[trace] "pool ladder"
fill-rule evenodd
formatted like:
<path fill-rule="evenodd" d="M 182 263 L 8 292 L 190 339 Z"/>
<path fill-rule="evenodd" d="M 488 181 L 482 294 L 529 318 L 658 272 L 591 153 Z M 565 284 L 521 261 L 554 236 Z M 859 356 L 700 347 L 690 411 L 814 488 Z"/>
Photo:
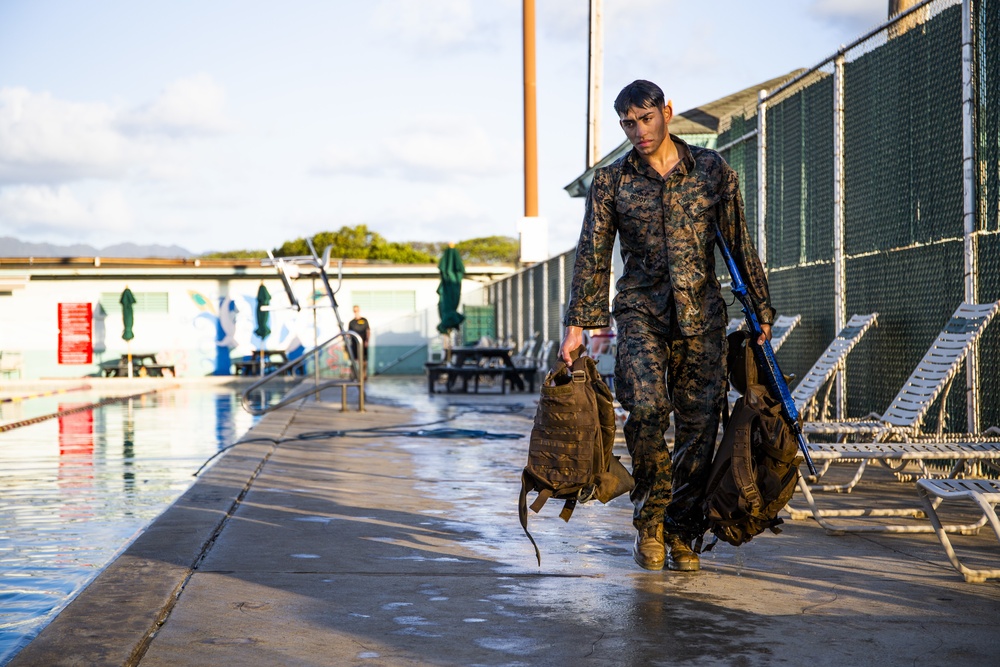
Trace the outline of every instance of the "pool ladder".
<path fill-rule="evenodd" d="M 348 387 L 358 387 L 358 412 L 365 412 L 365 376 L 354 350 L 363 350 L 363 342 L 359 334 L 352 331 L 344 331 L 299 357 L 284 364 L 247 387 L 240 399 L 244 410 L 254 415 L 261 415 L 312 396 L 318 396 L 324 390 L 336 387 L 341 387 L 341 411 L 347 412 Z M 282 388 L 286 390 L 275 399 L 270 394 L 277 394 Z M 353 338 L 352 345 L 344 345 L 348 338 Z"/>

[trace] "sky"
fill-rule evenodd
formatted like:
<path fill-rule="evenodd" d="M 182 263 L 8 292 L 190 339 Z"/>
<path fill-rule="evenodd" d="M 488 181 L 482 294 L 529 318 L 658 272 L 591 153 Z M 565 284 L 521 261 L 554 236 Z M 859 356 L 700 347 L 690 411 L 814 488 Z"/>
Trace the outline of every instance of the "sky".
<path fill-rule="evenodd" d="M 243 0 L 150 1 L 0 0 L 0 235 L 33 242 L 84 243 L 100 248 L 120 242 L 178 245 L 193 252 L 277 247 L 287 240 L 362 224 L 391 241 L 454 242 L 491 235 L 514 236 L 523 213 L 522 0 L 290 0 L 286 2 Z M 599 148 L 607 154 L 624 139 L 611 105 L 618 90 L 636 78 L 659 83 L 679 113 L 801 67 L 811 67 L 886 18 L 888 0 L 604 0 L 604 87 Z M 584 206 L 562 189 L 585 170 L 588 21 L 588 0 L 536 0 L 539 215 L 546 220 L 551 255 L 575 246 Z"/>

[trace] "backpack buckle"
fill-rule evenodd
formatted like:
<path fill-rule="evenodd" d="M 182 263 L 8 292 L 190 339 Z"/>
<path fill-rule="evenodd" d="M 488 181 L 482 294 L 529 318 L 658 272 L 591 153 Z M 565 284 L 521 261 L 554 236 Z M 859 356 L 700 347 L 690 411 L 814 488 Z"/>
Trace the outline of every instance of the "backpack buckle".
<path fill-rule="evenodd" d="M 583 370 L 575 370 L 572 372 L 573 382 L 578 383 L 583 383 L 587 381 L 587 373 Z"/>

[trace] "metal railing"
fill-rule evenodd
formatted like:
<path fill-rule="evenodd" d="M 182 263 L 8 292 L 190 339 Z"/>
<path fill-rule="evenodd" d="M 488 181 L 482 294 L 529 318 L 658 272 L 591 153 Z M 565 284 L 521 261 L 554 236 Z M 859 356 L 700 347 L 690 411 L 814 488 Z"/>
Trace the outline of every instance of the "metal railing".
<path fill-rule="evenodd" d="M 252 384 L 244 391 L 241 400 L 244 410 L 254 415 L 261 415 L 312 396 L 317 396 L 324 390 L 336 387 L 341 387 L 341 410 L 347 412 L 348 387 L 356 387 L 358 391 L 358 412 L 365 412 L 365 381 L 366 369 L 362 368 L 363 342 L 359 334 L 346 330 L 299 357 L 286 363 Z M 349 339 L 352 345 L 343 344 Z"/>

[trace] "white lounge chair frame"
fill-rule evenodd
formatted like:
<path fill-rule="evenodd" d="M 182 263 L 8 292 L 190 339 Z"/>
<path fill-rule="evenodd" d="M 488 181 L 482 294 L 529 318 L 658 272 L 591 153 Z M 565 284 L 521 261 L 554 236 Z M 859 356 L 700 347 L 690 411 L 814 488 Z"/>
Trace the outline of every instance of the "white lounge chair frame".
<path fill-rule="evenodd" d="M 816 413 L 819 420 L 827 420 L 829 412 L 829 398 L 835 383 L 833 379 L 840 370 L 844 368 L 846 358 L 869 329 L 877 324 L 878 312 L 865 315 L 854 314 L 844 327 L 835 337 L 817 361 L 796 386 L 791 395 L 798 409 L 807 421 L 811 419 L 810 415 Z M 817 401 L 818 394 L 825 385 L 826 390 L 821 401 Z"/>
<path fill-rule="evenodd" d="M 937 511 L 943 500 L 970 500 L 976 504 L 983 513 L 983 523 L 988 522 L 1000 542 L 1000 523 L 996 511 L 996 506 L 1000 501 L 1000 481 L 980 479 L 947 480 L 922 479 L 917 482 L 918 494 L 924 506 L 927 515 L 952 565 L 968 582 L 981 583 L 990 578 L 1000 578 L 1000 569 L 973 569 L 962 563 L 958 557 L 947 534 L 949 526 L 943 526 Z"/>
<path fill-rule="evenodd" d="M 821 475 L 833 461 L 859 462 L 858 470 L 845 485 L 811 485 L 800 475 L 799 487 L 809 507 L 809 512 L 786 507 L 794 520 L 813 516 L 828 533 L 861 532 L 930 532 L 931 527 L 911 525 L 835 525 L 826 520 L 830 517 L 892 516 L 924 516 L 919 509 L 879 509 L 819 510 L 811 491 L 850 492 L 861 478 L 869 460 L 875 460 L 897 473 L 909 462 L 917 462 L 922 477 L 931 476 L 924 461 L 931 459 L 957 461 L 948 476 L 952 477 L 964 471 L 967 460 L 1000 460 L 1000 440 L 981 435 L 953 434 L 931 440 L 919 433 L 920 424 L 934 400 L 940 396 L 942 405 L 941 423 L 950 385 L 969 351 L 1000 307 L 1000 302 L 979 305 L 961 304 L 879 422 L 851 423 L 805 424 L 806 433 L 834 433 L 840 436 L 874 435 L 870 443 L 808 443 L 813 462 L 822 462 Z M 982 526 L 986 519 L 975 525 L 949 526 L 945 530 L 968 530 Z M 889 437 L 902 442 L 886 442 Z"/>
<path fill-rule="evenodd" d="M 936 398 L 941 397 L 937 437 L 942 439 L 947 399 L 953 381 L 969 351 L 1000 308 L 1000 301 L 992 303 L 960 305 L 885 412 L 875 420 L 806 422 L 802 428 L 807 435 L 824 434 L 843 436 L 866 436 L 877 442 L 892 436 L 905 439 L 919 434 L 923 420 Z"/>
<path fill-rule="evenodd" d="M 832 523 L 828 519 L 835 517 L 848 518 L 871 517 L 904 517 L 921 518 L 925 513 L 919 508 L 889 508 L 819 509 L 812 491 L 818 488 L 824 490 L 850 491 L 860 479 L 869 461 L 917 463 L 924 475 L 931 475 L 926 466 L 926 460 L 952 460 L 956 461 L 949 473 L 949 478 L 961 472 L 968 461 L 1000 461 L 1000 442 L 929 443 L 915 442 L 881 442 L 877 443 L 809 443 L 810 454 L 814 462 L 826 464 L 838 461 L 860 463 L 853 480 L 846 485 L 811 487 L 800 473 L 798 485 L 809 509 L 799 510 L 789 506 L 785 508 L 794 520 L 812 517 L 830 534 L 865 532 L 932 533 L 932 526 L 916 524 L 896 525 L 892 524 L 853 525 Z M 977 529 L 985 524 L 985 519 L 975 523 L 945 527 L 952 532 L 965 532 Z"/>

